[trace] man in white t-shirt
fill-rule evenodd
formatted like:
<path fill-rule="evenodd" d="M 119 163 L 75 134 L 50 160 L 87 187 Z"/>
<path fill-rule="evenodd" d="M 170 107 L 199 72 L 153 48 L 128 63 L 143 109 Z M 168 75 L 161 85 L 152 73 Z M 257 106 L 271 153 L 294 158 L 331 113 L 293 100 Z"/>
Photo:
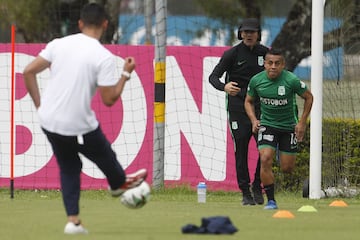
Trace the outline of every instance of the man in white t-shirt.
<path fill-rule="evenodd" d="M 51 145 L 59 166 L 62 195 L 68 220 L 64 230 L 65 234 L 83 234 L 88 232 L 81 224 L 79 216 L 80 180 L 82 164 L 78 154 L 81 153 L 97 165 L 107 178 L 112 196 L 120 196 L 123 192 L 140 184 L 147 177 L 147 169 L 141 169 L 132 174 L 126 175 L 124 170 L 118 161 L 109 141 L 107 140 L 100 127 L 94 112 L 91 108 L 91 100 L 98 89 L 103 102 L 106 106 L 112 106 L 119 98 L 127 81 L 135 67 L 135 60 L 131 57 L 126 58 L 120 80 L 115 76 L 115 56 L 103 46 L 99 41 L 108 24 L 107 15 L 103 7 L 99 4 L 91 3 L 83 7 L 79 22 L 79 28 L 82 32 L 50 41 L 40 53 L 24 70 L 25 85 L 38 111 L 41 126 Z M 50 79 L 45 90 L 40 97 L 40 93 L 37 83 L 36 75 L 46 69 L 50 68 Z"/>

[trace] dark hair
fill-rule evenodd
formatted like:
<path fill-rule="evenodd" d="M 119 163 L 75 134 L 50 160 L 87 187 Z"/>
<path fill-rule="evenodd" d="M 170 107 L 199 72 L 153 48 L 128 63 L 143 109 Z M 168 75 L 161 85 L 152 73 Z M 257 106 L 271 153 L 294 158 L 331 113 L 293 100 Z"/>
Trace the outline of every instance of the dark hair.
<path fill-rule="evenodd" d="M 267 54 L 272 55 L 276 55 L 284 57 L 283 52 L 278 49 L 270 48 L 268 52 L 267 53 Z"/>
<path fill-rule="evenodd" d="M 280 56 L 281 57 L 283 61 L 285 61 L 285 57 L 282 51 L 278 49 L 272 48 L 271 47 L 267 53 L 266 52 L 265 58 L 265 60 L 267 56 L 270 55 Z"/>
<path fill-rule="evenodd" d="M 101 26 L 101 25 L 104 21 L 108 19 L 108 16 L 103 6 L 100 5 L 96 3 L 88 3 L 90 4 L 86 4 L 82 9 L 80 14 L 80 18 L 83 22 L 86 25 Z"/>

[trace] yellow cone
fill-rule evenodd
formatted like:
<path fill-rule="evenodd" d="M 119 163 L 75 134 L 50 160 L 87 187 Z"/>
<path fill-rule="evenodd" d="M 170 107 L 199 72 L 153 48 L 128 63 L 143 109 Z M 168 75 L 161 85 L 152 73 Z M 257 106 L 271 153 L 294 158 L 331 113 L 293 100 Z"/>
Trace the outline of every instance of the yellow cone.
<path fill-rule="evenodd" d="M 273 218 L 295 218 L 295 217 L 290 211 L 284 210 L 280 210 L 276 212 L 273 216 Z"/>
<path fill-rule="evenodd" d="M 308 205 L 305 205 L 303 206 L 296 211 L 300 212 L 317 212 L 317 209 L 312 206 Z"/>

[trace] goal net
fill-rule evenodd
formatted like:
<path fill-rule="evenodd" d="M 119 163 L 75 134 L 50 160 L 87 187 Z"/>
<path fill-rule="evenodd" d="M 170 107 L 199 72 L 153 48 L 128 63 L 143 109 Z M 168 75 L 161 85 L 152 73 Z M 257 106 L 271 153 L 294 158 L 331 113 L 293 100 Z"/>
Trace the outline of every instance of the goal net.
<path fill-rule="evenodd" d="M 235 167 L 234 147 L 228 127 L 224 92 L 217 91 L 208 83 L 208 77 L 224 51 L 238 42 L 235 38 L 238 26 L 229 26 L 215 19 L 203 16 L 177 15 L 169 15 L 167 17 L 165 105 L 164 162 L 164 178 L 166 184 L 195 186 L 199 182 L 206 181 L 210 189 L 231 190 L 238 190 Z M 324 72 L 322 188 L 330 194 L 352 195 L 360 183 L 359 121 L 360 117 L 360 38 L 359 1 L 353 1 L 348 5 L 340 5 L 339 1 L 327 1 L 325 9 Z M 122 97 L 114 107 L 108 109 L 102 105 L 99 96 L 95 97 L 93 106 L 105 133 L 111 142 L 122 164 L 128 173 L 142 166 L 151 170 L 153 165 L 154 101 L 155 97 L 154 80 L 154 47 L 156 31 L 154 16 L 146 17 L 141 1 L 135 1 L 140 7 L 120 11 L 118 26 L 119 31 L 114 34 L 117 44 L 105 46 L 117 56 L 117 65 L 119 75 L 125 57 L 131 55 L 135 57 L 137 64 L 135 72 L 124 90 Z M 36 112 L 23 84 L 22 72 L 24 68 L 39 52 L 44 46 L 44 41 L 40 44 L 16 44 L 15 77 L 16 86 L 15 95 L 15 133 L 16 138 L 15 161 L 15 186 L 21 188 L 59 188 L 58 168 L 50 147 L 39 126 Z M 0 186 L 8 186 L 10 173 L 9 151 L 10 147 L 10 106 L 11 77 L 10 45 L 5 40 L 5 44 L 0 44 L 0 125 Z M 84 158 L 82 181 L 84 188 L 106 188 L 107 184 L 98 168 Z M 285 21 L 285 17 L 263 17 L 262 22 L 262 44 L 270 46 Z M 65 7 L 71 17 L 65 18 L 66 14 L 49 14 L 63 17 L 57 24 L 51 26 L 58 29 L 56 33 L 69 34 L 76 24 L 76 14 Z M 302 79 L 309 81 L 311 59 L 307 58 L 298 65 L 294 72 Z M 256 144 L 252 138 L 249 149 L 249 170 L 252 179 L 257 157 Z M 44 87 L 49 79 L 49 71 L 39 74 L 40 87 Z M 146 27 L 151 20 L 150 29 Z M 305 156 L 307 162 L 308 150 Z"/>
<path fill-rule="evenodd" d="M 331 49 L 331 53 L 338 61 L 333 63 L 328 73 L 329 78 L 324 77 L 323 92 L 323 139 L 322 180 L 323 191 L 330 196 L 352 196 L 359 193 L 360 181 L 360 131 L 359 127 L 360 119 L 360 53 L 360 1 L 349 1 L 349 4 L 339 4 L 343 1 L 327 1 L 324 12 L 325 16 L 324 24 L 332 25 L 336 30 L 332 32 L 324 37 L 324 51 Z M 325 65 L 327 60 L 325 57 L 324 61 Z"/>

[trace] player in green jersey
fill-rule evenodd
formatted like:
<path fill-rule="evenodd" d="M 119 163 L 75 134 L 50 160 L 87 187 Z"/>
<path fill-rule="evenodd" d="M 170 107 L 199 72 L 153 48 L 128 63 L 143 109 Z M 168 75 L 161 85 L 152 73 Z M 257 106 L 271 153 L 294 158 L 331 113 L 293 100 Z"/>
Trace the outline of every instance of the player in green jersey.
<path fill-rule="evenodd" d="M 252 123 L 253 132 L 258 132 L 258 147 L 260 155 L 261 166 L 260 175 L 268 201 L 264 209 L 277 209 L 277 206 L 274 195 L 274 176 L 272 170 L 272 165 L 277 149 L 279 150 L 281 171 L 288 173 L 292 172 L 295 165 L 297 146 L 297 142 L 302 142 L 305 132 L 307 119 L 310 113 L 313 101 L 313 95 L 304 83 L 293 73 L 285 70 L 285 59 L 281 52 L 272 49 L 265 55 L 265 70 L 252 77 L 248 86 L 247 95 L 245 101 L 245 109 Z M 304 101 L 304 106 L 302 115 L 299 119 L 296 101 L 296 95 L 299 95 Z M 260 119 L 257 119 L 254 108 L 254 101 L 256 97 L 260 97 L 261 111 Z"/>

